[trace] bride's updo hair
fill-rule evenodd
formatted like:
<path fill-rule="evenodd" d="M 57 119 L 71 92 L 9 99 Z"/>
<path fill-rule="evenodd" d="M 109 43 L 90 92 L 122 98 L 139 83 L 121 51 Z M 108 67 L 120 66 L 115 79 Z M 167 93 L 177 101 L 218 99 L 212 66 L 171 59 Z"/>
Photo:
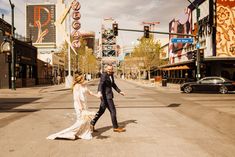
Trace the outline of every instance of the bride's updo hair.
<path fill-rule="evenodd" d="M 73 85 L 74 86 L 77 84 L 82 84 L 84 81 L 85 80 L 83 75 L 82 74 L 78 74 L 80 75 L 75 76 L 75 79 Z"/>

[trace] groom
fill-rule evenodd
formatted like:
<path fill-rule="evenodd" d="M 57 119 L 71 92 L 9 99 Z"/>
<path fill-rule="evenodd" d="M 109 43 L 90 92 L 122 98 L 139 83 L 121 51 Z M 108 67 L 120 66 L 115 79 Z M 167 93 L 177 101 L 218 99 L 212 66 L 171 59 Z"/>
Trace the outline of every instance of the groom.
<path fill-rule="evenodd" d="M 106 68 L 106 72 L 105 72 L 101 75 L 100 82 L 98 86 L 98 93 L 100 96 L 101 100 L 100 107 L 94 118 L 91 122 L 91 130 L 94 131 L 94 127 L 99 118 L 102 116 L 106 109 L 107 107 L 110 113 L 114 132 L 124 132 L 125 130 L 124 128 L 120 128 L 118 125 L 116 115 L 116 109 L 113 100 L 113 95 L 112 88 L 113 88 L 119 93 L 124 96 L 124 92 L 123 92 L 119 89 L 115 83 L 113 73 L 113 67 L 112 65 L 108 65 Z"/>

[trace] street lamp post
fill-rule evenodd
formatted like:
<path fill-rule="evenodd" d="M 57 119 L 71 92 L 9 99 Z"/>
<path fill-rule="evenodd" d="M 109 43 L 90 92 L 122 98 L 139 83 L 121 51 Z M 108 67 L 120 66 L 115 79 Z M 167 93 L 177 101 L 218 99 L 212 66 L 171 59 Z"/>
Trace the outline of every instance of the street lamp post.
<path fill-rule="evenodd" d="M 14 45 L 14 9 L 15 5 L 10 1 L 12 0 L 9 0 L 9 2 L 11 6 L 12 19 L 10 20 L 12 20 L 11 29 L 11 88 L 12 90 L 16 90 L 15 81 L 15 60 Z"/>
<path fill-rule="evenodd" d="M 196 76 L 197 80 L 199 80 L 201 76 L 200 75 L 200 54 L 199 47 L 200 49 L 199 40 L 199 24 L 200 10 L 198 6 L 198 2 L 196 5 L 189 0 L 187 1 L 190 3 L 195 7 L 196 11 L 196 23 L 197 31 L 196 38 L 197 36 L 196 40 L 197 38 L 196 42 L 197 40 L 196 47 L 196 51 L 197 49 L 196 54 L 196 63 L 197 71 Z"/>

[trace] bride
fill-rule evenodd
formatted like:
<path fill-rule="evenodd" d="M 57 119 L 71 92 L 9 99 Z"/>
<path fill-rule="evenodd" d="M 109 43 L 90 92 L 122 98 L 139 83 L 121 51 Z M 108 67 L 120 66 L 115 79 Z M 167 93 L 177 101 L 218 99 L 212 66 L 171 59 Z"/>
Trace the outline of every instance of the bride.
<path fill-rule="evenodd" d="M 87 97 L 86 95 L 88 94 L 96 97 L 99 98 L 99 96 L 95 94 L 94 94 L 88 89 L 83 76 L 81 75 L 79 75 L 75 77 L 75 80 L 73 86 L 73 92 L 74 106 L 77 118 L 76 122 L 71 126 L 57 133 L 51 135 L 46 138 L 52 140 L 53 140 L 57 138 L 70 139 L 74 140 L 75 139 L 79 138 L 88 140 L 93 138 L 92 137 L 90 127 L 90 122 L 94 116 L 95 114 L 95 112 L 88 111 L 87 108 Z"/>

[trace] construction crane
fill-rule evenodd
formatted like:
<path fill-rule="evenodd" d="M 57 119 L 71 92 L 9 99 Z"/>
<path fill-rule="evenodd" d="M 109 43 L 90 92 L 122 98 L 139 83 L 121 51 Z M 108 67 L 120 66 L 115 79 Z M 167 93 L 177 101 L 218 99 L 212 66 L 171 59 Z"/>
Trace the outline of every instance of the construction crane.
<path fill-rule="evenodd" d="M 142 22 L 143 25 L 148 25 L 150 27 L 150 31 L 154 31 L 155 26 L 156 24 L 160 24 L 160 22 L 156 21 L 152 22 Z M 154 39 L 155 37 L 153 32 L 153 34 Z"/>
<path fill-rule="evenodd" d="M 143 25 L 149 25 L 150 27 L 150 31 L 154 31 L 154 28 L 156 24 L 160 24 L 160 22 L 155 21 L 153 22 L 142 22 Z"/>

